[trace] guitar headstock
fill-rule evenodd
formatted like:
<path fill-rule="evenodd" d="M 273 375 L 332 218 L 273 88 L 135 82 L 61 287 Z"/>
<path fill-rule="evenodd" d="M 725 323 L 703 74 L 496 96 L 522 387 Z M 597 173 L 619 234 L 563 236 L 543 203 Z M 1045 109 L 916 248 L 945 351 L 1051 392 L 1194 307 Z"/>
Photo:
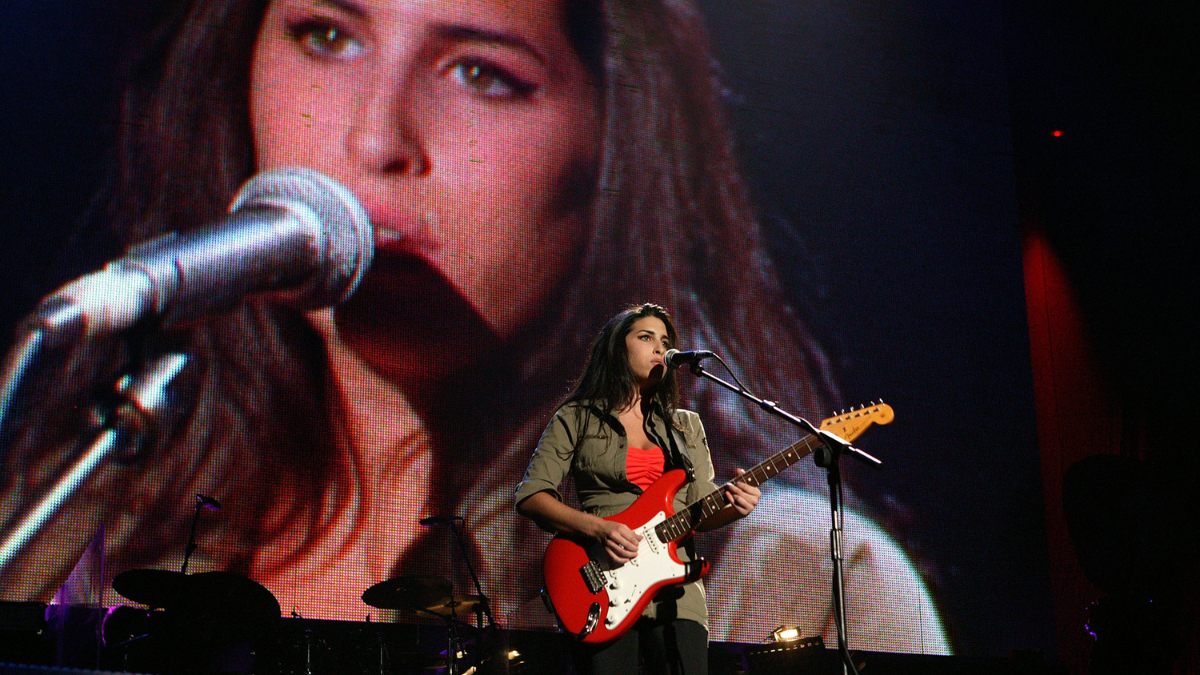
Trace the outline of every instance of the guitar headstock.
<path fill-rule="evenodd" d="M 820 428 L 835 434 L 848 441 L 852 441 L 860 435 L 872 424 L 886 425 L 894 421 L 894 410 L 888 405 L 880 402 L 847 411 L 839 415 L 822 420 Z"/>

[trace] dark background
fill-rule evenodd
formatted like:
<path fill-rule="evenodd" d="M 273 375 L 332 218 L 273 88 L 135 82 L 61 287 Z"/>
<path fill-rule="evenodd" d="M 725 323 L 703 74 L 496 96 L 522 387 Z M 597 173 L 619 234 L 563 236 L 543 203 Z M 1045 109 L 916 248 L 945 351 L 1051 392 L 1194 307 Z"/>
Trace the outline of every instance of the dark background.
<path fill-rule="evenodd" d="M 710 2 L 704 4 L 727 80 L 732 117 L 780 273 L 834 356 L 847 404 L 881 398 L 896 406 L 898 422 L 864 437 L 863 446 L 889 463 L 884 473 L 855 476 L 877 513 L 924 563 L 960 651 L 994 656 L 1016 649 L 1055 650 L 1020 257 L 1021 226 L 1042 231 L 1062 260 L 1081 303 L 1106 378 L 1121 394 L 1121 409 L 1140 431 L 1128 441 L 1153 460 L 1195 476 L 1194 412 L 1197 376 L 1195 185 L 1196 22 L 1180 3 L 1153 6 L 1069 2 L 965 3 L 933 0 L 897 6 L 871 2 Z M 8 336 L 13 322 L 55 285 L 105 259 L 104 244 L 65 245 L 105 170 L 105 152 L 114 131 L 117 74 L 124 49 L 149 21 L 143 7 L 98 2 L 55 4 L 16 0 L 0 9 L 8 34 L 0 44 L 3 73 L 3 208 L 6 245 L 0 253 L 0 329 Z"/>
<path fill-rule="evenodd" d="M 1058 307 L 1078 307 L 1081 329 L 1074 345 L 1043 345 L 1042 353 L 1056 357 L 1049 369 L 1058 382 L 1039 374 L 1040 391 L 1058 390 L 1056 397 L 1038 401 L 1039 422 L 1056 418 L 1054 434 L 1040 429 L 1046 495 L 1061 499 L 1063 509 L 1046 512 L 1052 528 L 1070 533 L 1051 538 L 1060 655 L 1078 673 L 1090 657 L 1094 668 L 1106 663 L 1115 672 L 1172 672 L 1200 673 L 1200 481 L 1200 455 L 1194 422 L 1200 397 L 1200 276 L 1195 269 L 1200 242 L 1197 219 L 1198 136 L 1195 129 L 1200 99 L 1200 17 L 1188 3 L 1087 2 L 1018 0 L 1005 7 L 1014 142 L 1021 218 L 1027 237 L 1043 241 L 1060 261 L 1067 288 Z M 1084 629 L 1085 619 L 1095 627 L 1102 625 L 1097 610 L 1125 605 L 1098 643 Z M 1089 462 L 1090 469 L 1109 467 L 1109 474 L 1079 472 Z"/>

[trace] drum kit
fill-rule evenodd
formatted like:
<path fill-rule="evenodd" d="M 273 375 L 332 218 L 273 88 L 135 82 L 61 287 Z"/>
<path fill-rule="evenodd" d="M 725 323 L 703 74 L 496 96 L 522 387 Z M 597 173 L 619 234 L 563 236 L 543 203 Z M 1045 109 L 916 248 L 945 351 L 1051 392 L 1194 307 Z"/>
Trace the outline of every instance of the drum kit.
<path fill-rule="evenodd" d="M 187 574 L 189 559 L 197 549 L 196 528 L 202 512 L 221 510 L 219 501 L 197 493 L 190 531 L 180 572 L 157 569 L 132 569 L 115 576 L 112 588 L 123 597 L 161 612 L 144 612 L 131 608 L 118 608 L 105 619 L 105 643 L 124 646 L 155 634 L 164 637 L 173 649 L 170 658 L 183 666 L 168 668 L 173 672 L 206 672 L 199 654 L 211 652 L 215 646 L 251 642 L 268 634 L 281 618 L 280 603 L 265 586 L 241 575 L 224 571 Z M 363 603 L 376 608 L 395 611 L 398 619 L 438 618 L 445 623 L 447 644 L 445 656 L 430 654 L 405 654 L 402 658 L 408 672 L 444 667 L 446 675 L 461 675 L 464 663 L 464 630 L 472 628 L 466 619 L 475 616 L 477 629 L 483 629 L 485 616 L 491 628 L 497 626 L 467 553 L 460 526 L 462 518 L 434 516 L 419 521 L 424 526 L 449 525 L 478 595 L 456 595 L 450 580 L 434 575 L 399 576 L 373 585 L 362 594 Z M 387 672 L 384 644 L 379 642 L 379 673 Z M 313 673 L 310 658 L 306 657 L 305 673 Z"/>
<path fill-rule="evenodd" d="M 475 617 L 477 626 L 482 627 L 484 616 L 488 614 L 487 599 L 480 595 L 453 595 L 451 581 L 435 575 L 400 576 L 375 584 L 363 593 L 362 600 L 367 604 L 376 608 L 397 610 L 401 616 L 435 616 L 445 621 L 447 638 L 446 663 L 446 675 L 459 675 L 463 673 L 464 657 L 462 628 L 470 626 L 463 620 L 471 616 Z"/>
<path fill-rule="evenodd" d="M 211 643 L 249 640 L 261 635 L 280 620 L 280 605 L 271 592 L 259 583 L 240 575 L 228 572 L 185 573 L 156 569 L 133 569 L 117 575 L 113 582 L 113 589 L 126 599 L 162 612 L 169 620 L 165 625 L 178 628 L 167 633 L 175 639 L 200 636 Z M 468 619 L 474 617 L 479 628 L 488 609 L 487 599 L 480 595 L 455 595 L 450 580 L 436 575 L 397 576 L 373 585 L 362 594 L 362 600 L 372 607 L 396 611 L 398 619 L 436 618 L 445 622 L 447 638 L 446 656 L 435 654 L 406 654 L 401 657 L 410 670 L 444 668 L 446 675 L 461 675 L 464 671 L 463 630 L 471 628 Z M 146 635 L 137 635 L 140 627 L 149 632 L 146 623 L 131 625 L 127 624 L 111 633 L 130 643 Z M 381 673 L 385 671 L 381 654 Z"/>

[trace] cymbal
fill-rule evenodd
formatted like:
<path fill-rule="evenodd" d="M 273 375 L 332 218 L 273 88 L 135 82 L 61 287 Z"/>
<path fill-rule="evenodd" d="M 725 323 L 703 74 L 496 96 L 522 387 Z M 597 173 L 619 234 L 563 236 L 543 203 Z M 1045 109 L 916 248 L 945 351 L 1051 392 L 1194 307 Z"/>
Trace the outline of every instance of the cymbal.
<path fill-rule="evenodd" d="M 113 587 L 116 592 L 127 599 L 154 608 L 165 608 L 177 594 L 182 585 L 185 575 L 179 572 L 155 569 L 133 569 L 118 574 L 113 581 Z"/>
<path fill-rule="evenodd" d="M 154 569 L 135 569 L 121 573 L 114 578 L 113 587 L 121 596 L 138 603 L 177 612 L 218 614 L 229 619 L 248 619 L 252 620 L 280 618 L 280 605 L 271 592 L 259 583 L 240 575 L 222 571 L 208 572 L 188 575 L 178 572 Z"/>
<path fill-rule="evenodd" d="M 376 584 L 367 589 L 362 595 L 363 602 L 374 607 L 384 609 L 401 609 L 418 610 L 447 598 L 451 595 L 452 585 L 447 579 L 434 575 L 412 575 L 392 578 Z"/>
<path fill-rule="evenodd" d="M 466 616 L 484 609 L 487 605 L 486 598 L 476 595 L 460 595 L 462 596 L 447 597 L 417 610 L 444 617 L 455 616 Z"/>
<path fill-rule="evenodd" d="M 183 591 L 168 608 L 217 614 L 229 620 L 246 620 L 251 621 L 279 619 L 281 614 L 280 605 L 272 593 L 260 583 L 238 574 L 222 571 L 214 571 L 188 575 Z"/>

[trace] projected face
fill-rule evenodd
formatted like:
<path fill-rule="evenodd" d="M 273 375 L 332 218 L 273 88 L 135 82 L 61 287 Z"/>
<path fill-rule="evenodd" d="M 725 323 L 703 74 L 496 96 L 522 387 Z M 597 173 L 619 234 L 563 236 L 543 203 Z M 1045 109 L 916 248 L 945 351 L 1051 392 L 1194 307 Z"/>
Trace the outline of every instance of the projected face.
<path fill-rule="evenodd" d="M 550 0 L 280 0 L 270 3 L 257 42 L 253 62 L 250 107 L 259 170 L 285 165 L 308 165 L 341 180 L 362 200 L 376 228 L 376 261 L 362 290 L 339 312 L 338 325 L 348 343 L 376 352 L 381 365 L 412 361 L 413 352 L 441 359 L 477 350 L 479 335 L 500 339 L 511 336 L 539 312 L 566 277 L 585 237 L 583 211 L 593 190 L 600 120 L 598 90 L 566 34 L 563 3 Z M 431 304 L 443 318 L 429 319 Z"/>

